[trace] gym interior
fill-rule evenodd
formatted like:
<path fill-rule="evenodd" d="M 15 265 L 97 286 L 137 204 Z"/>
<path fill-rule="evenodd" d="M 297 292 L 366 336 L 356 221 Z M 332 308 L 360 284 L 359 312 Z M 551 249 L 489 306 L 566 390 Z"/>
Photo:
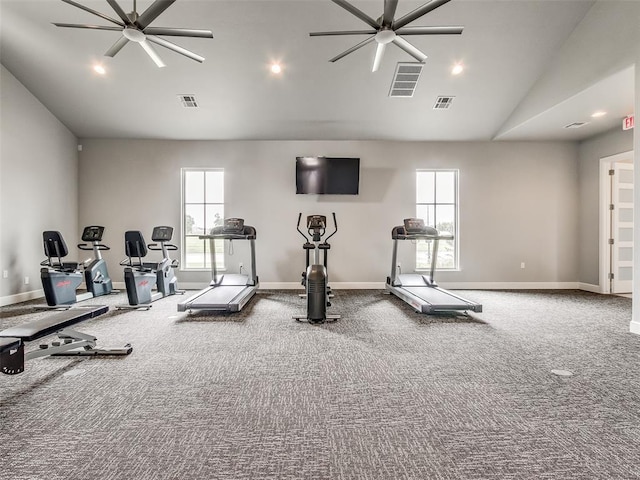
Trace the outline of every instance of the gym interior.
<path fill-rule="evenodd" d="M 0 376 L 0 476 L 13 479 L 122 478 L 159 479 L 512 479 L 640 479 L 636 450 L 640 442 L 640 320 L 637 275 L 616 295 L 611 272 L 619 252 L 609 244 L 611 169 L 632 164 L 640 142 L 632 117 L 640 102 L 640 3 L 625 1 L 477 2 L 432 0 L 434 9 L 415 25 L 464 25 L 464 33 L 430 42 L 413 35 L 410 40 L 429 54 L 412 98 L 391 99 L 387 91 L 397 63 L 416 61 L 396 43 L 387 46 L 377 72 L 371 72 L 373 45 L 333 62 L 326 61 L 362 37 L 316 38 L 309 31 L 362 28 L 362 22 L 345 1 L 137 2 L 138 11 L 161 4 L 157 25 L 213 29 L 214 38 L 174 39 L 208 59 L 202 64 L 153 44 L 167 65 L 160 69 L 134 44 L 109 58 L 106 79 L 87 72 L 91 55 L 99 60 L 117 33 L 53 27 L 50 22 L 103 22 L 70 2 L 0 0 L 0 61 L 0 346 L 3 372 Z M 434 233 L 419 224 L 421 240 L 410 235 L 424 207 L 417 178 L 423 173 L 455 172 L 453 241 L 442 236 L 440 250 L 454 264 L 429 272 L 420 245 L 435 246 Z M 221 79 L 234 71 L 199 73 L 230 49 L 238 58 L 264 48 L 290 52 L 279 75 L 260 70 L 262 80 L 227 99 Z M 358 159 L 357 194 L 300 193 L 297 158 Z M 214 171 L 223 181 L 220 187 L 204 186 L 221 197 L 211 209 L 224 214 L 193 228 L 186 176 Z M 474 39 L 497 36 L 530 60 L 509 74 L 508 65 L 474 66 Z M 416 307 L 393 278 L 422 278 L 429 293 L 438 288 L 469 301 L 469 308 Z M 519 87 L 496 113 L 465 97 L 470 83 Z M 168 91 L 179 94 L 196 90 L 200 111 L 170 110 L 154 94 L 174 73 Z M 589 116 L 608 95 L 629 90 L 635 95 L 601 120 Z M 199 292 L 234 287 L 245 295 L 221 305 L 197 301 Z M 390 30 L 388 0 L 352 2 L 362 11 L 380 14 L 381 30 Z M 452 111 L 432 113 L 432 92 L 454 96 Z M 464 77 L 454 78 L 436 71 L 466 54 Z M 114 2 L 76 2 L 117 18 Z M 242 15 L 248 11 L 265 44 L 243 31 Z M 72 289 L 71 299 L 50 297 L 46 290 L 62 285 Z M 426 3 L 397 1 L 397 18 Z M 427 116 L 421 134 L 415 131 L 416 102 Z M 41 58 L 62 60 L 62 72 L 49 73 Z M 315 68 L 308 77 L 293 61 L 298 58 Z M 321 222 L 324 236 L 314 243 L 312 223 Z M 385 85 L 377 102 L 368 96 L 373 85 Z M 284 18 L 301 21 L 297 26 L 272 27 Z M 638 208 L 624 224 L 634 232 Z M 445 116 L 468 102 L 463 116 Z M 236 62 L 236 74 L 256 75 Z M 76 284 L 57 280 L 54 274 L 78 279 Z M 638 272 L 637 254 L 625 267 Z M 632 234 L 628 247 L 636 249 L 640 236 Z M 626 208 L 640 203 L 636 190 Z M 61 257 L 61 236 L 69 255 Z M 564 129 L 572 120 L 585 126 Z M 439 91 L 427 86 L 437 78 Z"/>

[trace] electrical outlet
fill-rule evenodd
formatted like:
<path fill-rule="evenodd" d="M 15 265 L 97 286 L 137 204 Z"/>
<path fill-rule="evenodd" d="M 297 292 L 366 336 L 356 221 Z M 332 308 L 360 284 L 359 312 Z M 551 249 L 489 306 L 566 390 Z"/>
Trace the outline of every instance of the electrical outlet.
<path fill-rule="evenodd" d="M 24 279 L 24 284 L 27 285 L 30 283 L 30 280 L 28 276 L 25 276 Z"/>
<path fill-rule="evenodd" d="M 8 270 L 3 270 L 3 278 L 6 279 L 8 278 Z"/>
<path fill-rule="evenodd" d="M 521 262 L 520 267 L 521 269 L 525 269 L 525 262 Z"/>

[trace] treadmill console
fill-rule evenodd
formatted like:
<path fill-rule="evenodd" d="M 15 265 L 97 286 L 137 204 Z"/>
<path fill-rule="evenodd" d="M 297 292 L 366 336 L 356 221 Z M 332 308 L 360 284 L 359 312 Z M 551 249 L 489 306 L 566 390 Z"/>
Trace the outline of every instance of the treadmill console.
<path fill-rule="evenodd" d="M 153 228 L 152 237 L 152 242 L 167 242 L 171 240 L 173 232 L 173 227 L 167 226 L 157 226 Z"/>
<path fill-rule="evenodd" d="M 408 218 L 404 220 L 404 227 L 406 234 L 413 234 L 424 233 L 425 227 L 424 220 L 420 218 Z"/>
<path fill-rule="evenodd" d="M 224 220 L 224 225 L 222 229 L 222 233 L 229 234 L 244 234 L 244 219 L 240 218 L 228 218 Z"/>
<path fill-rule="evenodd" d="M 101 242 L 104 230 L 104 227 L 100 226 L 88 226 L 84 228 L 81 238 L 83 242 Z"/>

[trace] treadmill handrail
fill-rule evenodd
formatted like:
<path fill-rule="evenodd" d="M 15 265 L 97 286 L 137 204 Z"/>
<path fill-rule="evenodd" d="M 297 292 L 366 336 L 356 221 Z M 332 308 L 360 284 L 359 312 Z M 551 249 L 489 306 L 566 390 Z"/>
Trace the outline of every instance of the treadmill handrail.
<path fill-rule="evenodd" d="M 229 234 L 214 234 L 212 235 L 201 235 L 197 238 L 202 239 L 218 239 L 239 240 L 249 240 L 256 239 L 256 235 L 251 235 Z"/>
<path fill-rule="evenodd" d="M 392 239 L 397 240 L 412 240 L 416 239 L 435 240 L 454 240 L 454 235 L 447 232 L 441 232 L 437 235 L 423 234 L 406 234 L 402 235 L 400 234 L 392 236 Z"/>
<path fill-rule="evenodd" d="M 392 240 L 417 240 L 421 239 L 428 240 L 453 240 L 454 236 L 452 233 L 444 231 L 439 231 L 432 227 L 426 227 L 422 230 L 407 231 L 407 229 L 402 225 L 392 228 Z"/>

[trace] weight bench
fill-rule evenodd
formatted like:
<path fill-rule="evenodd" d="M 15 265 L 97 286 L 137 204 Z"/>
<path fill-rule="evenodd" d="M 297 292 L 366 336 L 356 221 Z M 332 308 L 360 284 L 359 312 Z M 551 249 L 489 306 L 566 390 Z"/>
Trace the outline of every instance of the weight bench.
<path fill-rule="evenodd" d="M 69 327 L 88 319 L 94 318 L 107 312 L 109 306 L 92 306 L 84 308 L 75 308 L 54 314 L 49 317 L 37 320 L 0 331 L 0 371 L 5 374 L 13 375 L 23 373 L 25 360 L 46 356 L 85 356 L 108 355 L 129 355 L 132 351 L 132 347 L 129 343 L 122 348 L 96 348 L 96 337 L 79 332 Z M 52 334 L 56 334 L 60 340 L 52 341 L 51 345 L 47 344 L 40 345 L 39 349 L 24 353 L 25 342 L 33 341 Z"/>

